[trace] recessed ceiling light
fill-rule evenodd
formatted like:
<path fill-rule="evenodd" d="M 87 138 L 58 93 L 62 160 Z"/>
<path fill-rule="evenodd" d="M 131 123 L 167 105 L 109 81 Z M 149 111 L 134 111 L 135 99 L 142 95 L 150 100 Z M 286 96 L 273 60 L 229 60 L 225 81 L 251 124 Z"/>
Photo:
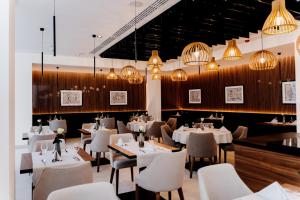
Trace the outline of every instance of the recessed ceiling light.
<path fill-rule="evenodd" d="M 102 36 L 100 35 L 93 34 L 94 39 L 95 37 L 99 38 L 102 38 Z"/>

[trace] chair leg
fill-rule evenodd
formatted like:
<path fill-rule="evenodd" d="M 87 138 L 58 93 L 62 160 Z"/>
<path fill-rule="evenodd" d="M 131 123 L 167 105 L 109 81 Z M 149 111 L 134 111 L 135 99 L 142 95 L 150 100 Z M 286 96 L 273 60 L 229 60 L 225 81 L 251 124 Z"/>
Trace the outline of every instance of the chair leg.
<path fill-rule="evenodd" d="M 110 180 L 110 183 L 114 182 L 113 181 L 114 174 L 115 170 L 115 168 L 112 168 Z"/>
<path fill-rule="evenodd" d="M 119 184 L 119 169 L 116 169 L 116 194 L 118 194 Z"/>
<path fill-rule="evenodd" d="M 182 188 L 179 188 L 178 191 L 178 195 L 179 193 L 180 200 L 184 200 L 184 197 Z"/>
<path fill-rule="evenodd" d="M 133 183 L 134 180 L 133 171 L 133 167 L 130 167 L 131 171 L 131 179 Z"/>
<path fill-rule="evenodd" d="M 224 150 L 224 163 L 227 163 L 227 151 Z"/>
<path fill-rule="evenodd" d="M 100 158 L 101 152 L 97 152 L 96 154 L 97 166 L 97 171 L 99 174 L 100 164 Z"/>
<path fill-rule="evenodd" d="M 168 193 L 168 200 L 169 200 L 173 199 L 171 198 L 171 194 L 172 194 L 170 190 Z"/>
<path fill-rule="evenodd" d="M 193 171 L 193 167 L 195 159 L 195 157 L 191 157 L 190 162 L 190 178 L 192 178 Z"/>
<path fill-rule="evenodd" d="M 86 149 L 86 143 L 84 143 L 83 148 L 85 152 Z"/>
<path fill-rule="evenodd" d="M 156 200 L 160 200 L 160 192 L 156 192 L 155 194 L 156 196 Z"/>
<path fill-rule="evenodd" d="M 219 144 L 219 163 L 221 163 L 221 148 Z"/>
<path fill-rule="evenodd" d="M 140 190 L 138 185 L 136 184 L 135 198 L 135 200 L 139 200 L 140 198 L 140 197 L 139 191 L 140 193 L 139 189 Z"/>

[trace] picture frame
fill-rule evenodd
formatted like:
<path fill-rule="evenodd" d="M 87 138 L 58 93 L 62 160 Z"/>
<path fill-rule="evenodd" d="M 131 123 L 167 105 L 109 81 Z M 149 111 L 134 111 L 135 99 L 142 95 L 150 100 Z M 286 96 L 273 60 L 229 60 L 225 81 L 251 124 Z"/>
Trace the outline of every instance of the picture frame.
<path fill-rule="evenodd" d="M 243 91 L 244 89 L 243 85 L 240 85 L 236 86 L 226 86 L 225 89 L 225 103 L 228 104 L 244 104 L 244 95 Z"/>
<path fill-rule="evenodd" d="M 110 105 L 127 105 L 127 91 L 110 91 Z"/>
<path fill-rule="evenodd" d="M 296 104 L 296 81 L 284 81 L 286 82 L 282 82 L 282 103 L 285 104 Z"/>
<path fill-rule="evenodd" d="M 189 92 L 189 103 L 192 104 L 201 104 L 201 89 L 190 89 Z"/>
<path fill-rule="evenodd" d="M 82 90 L 60 90 L 61 98 L 61 106 L 82 106 Z"/>

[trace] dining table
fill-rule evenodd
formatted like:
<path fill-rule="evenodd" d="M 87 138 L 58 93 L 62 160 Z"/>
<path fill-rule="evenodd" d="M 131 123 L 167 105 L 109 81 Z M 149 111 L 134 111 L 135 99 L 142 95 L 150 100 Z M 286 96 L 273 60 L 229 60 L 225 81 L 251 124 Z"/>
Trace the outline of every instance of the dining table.
<path fill-rule="evenodd" d="M 148 130 L 151 126 L 153 124 L 154 120 L 148 121 L 146 122 L 141 120 L 139 121 L 134 120 L 132 121 L 127 123 L 127 128 L 132 131 L 135 132 L 139 132 L 141 127 L 143 127 L 144 130 Z"/>

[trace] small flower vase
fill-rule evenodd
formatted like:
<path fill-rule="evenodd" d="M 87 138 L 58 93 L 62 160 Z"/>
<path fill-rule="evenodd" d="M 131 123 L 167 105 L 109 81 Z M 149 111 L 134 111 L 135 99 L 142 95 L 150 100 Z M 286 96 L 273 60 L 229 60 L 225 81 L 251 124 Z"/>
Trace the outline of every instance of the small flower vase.
<path fill-rule="evenodd" d="M 39 135 L 42 131 L 42 124 L 39 124 L 38 131 Z"/>
<path fill-rule="evenodd" d="M 98 120 L 96 120 L 95 126 L 95 130 L 98 130 L 100 126 L 100 121 Z"/>
<path fill-rule="evenodd" d="M 61 158 L 61 152 L 60 143 L 55 143 L 55 147 L 54 145 L 55 149 L 55 156 L 53 160 L 53 162 L 61 161 L 60 156 Z"/>
<path fill-rule="evenodd" d="M 144 140 L 145 140 L 143 132 L 140 132 L 138 138 L 139 147 L 142 148 L 144 147 Z"/>

